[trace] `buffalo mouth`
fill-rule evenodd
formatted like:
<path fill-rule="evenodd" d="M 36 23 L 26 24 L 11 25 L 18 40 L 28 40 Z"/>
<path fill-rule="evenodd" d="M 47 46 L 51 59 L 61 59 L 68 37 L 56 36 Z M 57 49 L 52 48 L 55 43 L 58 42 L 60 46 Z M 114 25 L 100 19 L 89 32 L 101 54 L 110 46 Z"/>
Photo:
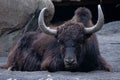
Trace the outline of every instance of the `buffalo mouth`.
<path fill-rule="evenodd" d="M 77 61 L 76 60 L 72 62 L 70 61 L 64 61 L 64 65 L 66 69 L 75 69 L 78 65 L 77 66 Z"/>
<path fill-rule="evenodd" d="M 77 64 L 65 64 L 65 68 L 68 70 L 76 69 L 77 68 Z"/>

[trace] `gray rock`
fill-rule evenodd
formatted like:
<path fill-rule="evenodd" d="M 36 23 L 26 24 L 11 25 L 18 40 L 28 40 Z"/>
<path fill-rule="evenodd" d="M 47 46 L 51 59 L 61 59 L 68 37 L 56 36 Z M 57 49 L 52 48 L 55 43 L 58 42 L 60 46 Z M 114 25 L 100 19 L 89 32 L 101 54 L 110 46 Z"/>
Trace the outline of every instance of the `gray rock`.
<path fill-rule="evenodd" d="M 54 15 L 54 6 L 51 6 L 52 2 L 51 4 L 50 0 L 0 0 L 0 35 L 4 34 L 6 32 L 13 30 L 19 29 L 25 26 L 26 22 L 30 19 L 31 15 L 35 13 L 36 10 L 40 10 L 45 7 L 47 6 L 49 9 L 48 13 L 46 15 L 48 16 L 49 15 L 48 21 L 50 21 L 52 18 L 53 13 Z"/>
<path fill-rule="evenodd" d="M 103 28 L 99 31 L 98 30 L 98 34 L 103 35 L 108 35 L 118 33 L 120 33 L 120 21 L 115 21 L 111 22 L 104 24 Z"/>
<path fill-rule="evenodd" d="M 20 30 L 15 32 L 14 32 L 10 34 L 4 35 L 0 37 L 0 45 L 1 43 L 0 48 L 0 56 L 7 56 L 7 55 L 16 43 L 21 36 L 22 35 L 22 31 Z"/>
<path fill-rule="evenodd" d="M 46 23 L 49 23 L 51 20 L 53 16 L 54 12 L 54 6 L 51 1 L 52 0 L 0 0 L 0 45 L 1 43 L 0 48 L 0 54 L 1 52 L 0 56 L 4 54 L 6 55 L 15 43 L 17 39 L 18 40 L 20 36 L 23 32 L 21 32 L 25 29 L 24 28 L 31 18 L 33 16 L 35 16 L 35 18 L 30 26 L 27 27 L 32 27 L 37 26 L 37 21 L 38 15 L 39 13 L 37 15 L 37 17 L 35 12 L 39 11 L 37 12 L 40 12 L 41 9 L 45 7 L 48 7 L 48 10 L 45 15 L 46 18 L 45 19 Z"/>

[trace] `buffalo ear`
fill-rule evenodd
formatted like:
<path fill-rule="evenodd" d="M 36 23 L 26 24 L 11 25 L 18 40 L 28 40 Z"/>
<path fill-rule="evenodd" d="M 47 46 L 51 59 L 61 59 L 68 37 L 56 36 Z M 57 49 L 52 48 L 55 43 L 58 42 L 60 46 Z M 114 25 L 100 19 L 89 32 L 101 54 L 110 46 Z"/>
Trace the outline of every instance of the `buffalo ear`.
<path fill-rule="evenodd" d="M 54 37 L 57 39 L 58 38 L 58 34 L 57 33 Z"/>
<path fill-rule="evenodd" d="M 85 40 L 86 39 L 90 38 L 92 34 L 86 34 L 85 36 Z"/>
<path fill-rule="evenodd" d="M 57 34 L 54 36 L 57 40 L 58 37 L 59 32 L 60 33 L 59 27 L 57 27 Z"/>

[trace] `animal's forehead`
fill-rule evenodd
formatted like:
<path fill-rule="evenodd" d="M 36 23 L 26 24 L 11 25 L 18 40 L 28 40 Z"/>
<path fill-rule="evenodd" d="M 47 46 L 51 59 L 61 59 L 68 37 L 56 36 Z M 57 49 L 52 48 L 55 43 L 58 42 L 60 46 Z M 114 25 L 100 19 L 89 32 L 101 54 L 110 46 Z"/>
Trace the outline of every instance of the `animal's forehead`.
<path fill-rule="evenodd" d="M 67 33 L 65 32 L 70 33 L 74 33 L 77 32 L 75 33 L 79 32 L 83 32 L 84 28 L 83 30 L 83 25 L 79 24 L 71 23 L 69 24 L 67 24 L 61 27 L 60 30 L 62 33 Z"/>
<path fill-rule="evenodd" d="M 84 29 L 82 25 L 76 24 L 70 24 L 63 26 L 59 31 L 58 37 L 62 39 L 68 40 L 71 39 L 77 39 L 80 34 L 81 36 L 84 32 Z"/>

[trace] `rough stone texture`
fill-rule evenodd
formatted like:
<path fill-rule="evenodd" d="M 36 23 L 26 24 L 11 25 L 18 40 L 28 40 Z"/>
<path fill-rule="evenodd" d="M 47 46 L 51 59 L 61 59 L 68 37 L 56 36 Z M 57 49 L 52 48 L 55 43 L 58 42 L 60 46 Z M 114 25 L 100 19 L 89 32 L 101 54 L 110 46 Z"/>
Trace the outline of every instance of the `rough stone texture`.
<path fill-rule="evenodd" d="M 49 12 L 50 12 L 48 20 L 49 19 L 51 19 L 51 15 L 55 14 L 54 13 L 54 6 L 49 5 L 53 3 L 50 3 L 50 0 L 0 0 L 0 35 L 6 32 L 17 29 L 24 27 L 26 22 L 30 19 L 31 15 L 35 13 L 34 12 L 37 10 L 40 10 L 45 7 L 47 6 L 49 8 Z"/>
<path fill-rule="evenodd" d="M 113 70 L 111 72 L 99 71 L 93 71 L 85 73 L 86 72 L 69 72 L 61 71 L 52 73 L 45 71 L 41 71 L 27 72 L 15 71 L 11 71 L 0 69 L 0 80 L 120 80 L 120 32 L 118 31 L 114 33 L 114 30 L 120 30 L 120 21 L 115 21 L 117 22 L 112 22 L 104 25 L 104 26 L 97 34 L 98 39 L 100 48 L 101 55 L 103 56 L 112 67 Z M 0 65 L 5 64 L 6 60 L 6 57 L 0 57 Z"/>
<path fill-rule="evenodd" d="M 16 44 L 17 40 L 21 37 L 22 33 L 22 30 L 21 30 L 14 32 L 10 34 L 4 35 L 0 37 L 0 56 L 7 56 L 7 55 L 15 44 Z"/>
<path fill-rule="evenodd" d="M 36 2 L 33 0 L 0 0 L 0 34 L 2 35 L 4 33 L 14 29 L 18 29 L 23 27 L 28 19 L 30 18 L 30 15 L 34 13 L 36 8 L 37 8 Z"/>
<path fill-rule="evenodd" d="M 45 7 L 49 8 L 48 9 L 48 13 L 47 11 L 45 15 L 46 19 L 45 17 L 47 23 L 49 23 L 53 16 L 52 16 L 54 13 L 54 7 L 51 1 L 52 0 L 0 0 L 0 45 L 1 43 L 0 48 L 0 56 L 2 56 L 6 55 L 14 44 L 15 44 L 16 40 L 18 40 L 19 36 L 22 35 L 22 32 L 26 24 L 28 23 L 32 16 L 36 15 L 35 12 L 40 12 L 41 9 Z M 37 22 L 38 17 L 35 17 L 34 21 L 32 25 L 32 27 L 34 27 L 33 25 L 38 23 Z M 36 26 L 38 25 L 34 25 Z"/>

